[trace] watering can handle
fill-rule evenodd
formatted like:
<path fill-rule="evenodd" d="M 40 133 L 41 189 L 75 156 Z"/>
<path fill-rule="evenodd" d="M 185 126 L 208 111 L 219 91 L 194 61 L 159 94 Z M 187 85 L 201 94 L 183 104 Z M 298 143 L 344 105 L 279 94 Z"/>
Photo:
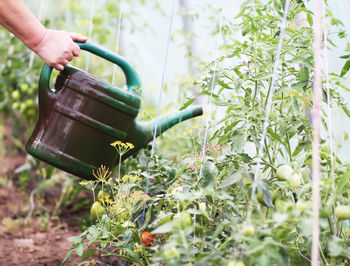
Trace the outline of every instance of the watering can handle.
<path fill-rule="evenodd" d="M 140 96 L 141 90 L 140 80 L 137 73 L 133 67 L 122 57 L 118 56 L 118 55 L 111 52 L 91 43 L 87 42 L 76 42 L 82 50 L 86 50 L 113 63 L 117 65 L 121 68 L 125 75 L 126 79 L 127 90 L 136 94 Z M 46 88 L 44 89 L 49 89 L 49 84 L 50 78 L 52 71 L 52 67 L 45 64 L 42 69 L 39 81 L 39 87 Z"/>

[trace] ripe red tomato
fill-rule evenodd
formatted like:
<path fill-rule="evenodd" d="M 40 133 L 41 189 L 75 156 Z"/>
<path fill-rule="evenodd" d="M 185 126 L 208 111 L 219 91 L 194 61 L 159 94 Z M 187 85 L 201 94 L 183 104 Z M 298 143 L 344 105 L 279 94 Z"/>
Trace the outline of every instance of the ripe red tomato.
<path fill-rule="evenodd" d="M 154 243 L 155 238 L 151 233 L 147 232 L 143 232 L 141 236 L 141 240 L 143 244 L 149 247 L 152 246 L 153 241 Z"/>

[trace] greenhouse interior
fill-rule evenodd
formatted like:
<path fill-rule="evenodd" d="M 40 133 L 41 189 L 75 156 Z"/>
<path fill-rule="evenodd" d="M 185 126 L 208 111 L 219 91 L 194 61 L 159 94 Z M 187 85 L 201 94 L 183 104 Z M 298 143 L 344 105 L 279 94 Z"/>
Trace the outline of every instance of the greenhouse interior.
<path fill-rule="evenodd" d="M 350 265 L 350 40 L 350 1 L 341 0 L 88 0 L 0 0 L 0 265 L 221 265 L 225 266 L 318 265 L 337 266 Z"/>

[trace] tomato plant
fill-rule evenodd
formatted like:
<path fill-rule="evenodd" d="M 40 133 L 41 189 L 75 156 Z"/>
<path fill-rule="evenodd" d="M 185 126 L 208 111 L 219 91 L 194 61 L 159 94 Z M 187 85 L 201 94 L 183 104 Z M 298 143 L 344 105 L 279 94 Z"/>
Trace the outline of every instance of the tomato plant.
<path fill-rule="evenodd" d="M 252 6 L 251 1 L 245 1 L 234 19 L 224 18 L 223 22 L 220 55 L 217 62 L 200 62 L 198 76 L 194 77 L 195 81 L 187 84 L 188 97 L 181 107 L 184 108 L 193 103 L 197 97 L 212 96 L 213 109 L 219 110 L 220 118 L 216 120 L 215 113 L 209 114 L 207 145 L 203 148 L 206 121 L 198 119 L 187 126 L 164 134 L 157 147 L 156 155 L 150 158 L 150 149 L 141 150 L 136 158 L 130 158 L 118 167 L 118 177 L 107 181 L 95 181 L 110 192 L 109 200 L 103 199 L 105 211 L 96 224 L 83 232 L 81 243 L 92 238 L 97 242 L 102 253 L 113 256 L 105 246 L 106 241 L 111 247 L 123 250 L 122 257 L 126 263 L 179 265 L 183 264 L 196 265 L 309 265 L 312 228 L 311 193 L 312 184 L 310 176 L 312 159 L 310 113 L 312 106 L 312 91 L 314 74 L 313 55 L 313 14 L 303 1 L 293 0 L 287 17 L 288 21 L 281 51 L 281 63 L 274 74 L 274 65 L 285 1 L 257 1 Z M 323 138 L 321 142 L 321 244 L 320 248 L 322 263 L 326 265 L 348 265 L 350 255 L 347 231 L 348 207 L 350 166 L 334 154 L 333 169 L 327 140 Z M 342 74 L 331 73 L 328 86 L 332 104 L 349 115 L 349 111 L 342 97 L 344 82 Z M 270 119 L 267 127 L 264 146 L 261 155 L 259 149 L 262 138 L 267 102 L 273 86 L 275 87 Z M 336 39 L 346 35 L 340 22 L 327 10 L 330 34 Z M 215 34 L 218 30 L 218 9 L 211 8 Z M 328 38 L 330 46 L 335 46 L 337 42 Z M 200 92 L 193 96 L 194 86 Z M 322 120 L 326 130 L 328 121 Z M 299 26 L 300 14 L 304 17 Z M 257 193 L 252 195 L 254 185 Z M 345 206 L 336 206 L 337 201 Z M 148 113 L 144 117 L 153 117 Z"/>

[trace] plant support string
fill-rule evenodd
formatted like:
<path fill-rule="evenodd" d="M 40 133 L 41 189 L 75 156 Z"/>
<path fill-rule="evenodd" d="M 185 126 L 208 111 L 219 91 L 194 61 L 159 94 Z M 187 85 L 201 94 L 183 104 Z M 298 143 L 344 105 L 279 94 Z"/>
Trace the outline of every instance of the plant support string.
<path fill-rule="evenodd" d="M 159 118 L 162 95 L 164 87 L 165 77 L 167 66 L 168 57 L 170 40 L 171 36 L 174 17 L 175 6 L 176 0 L 173 0 L 171 14 L 170 21 L 167 38 L 166 44 L 165 53 L 163 64 L 163 69 L 162 74 L 161 85 L 159 95 L 157 110 L 156 118 L 153 135 L 152 146 L 150 158 L 152 159 L 154 155 L 155 147 L 155 143 L 156 137 Z M 142 218 L 142 223 L 144 222 L 145 214 L 146 203 L 144 203 L 144 206 L 142 214 L 134 220 L 136 221 L 141 218 Z M 146 190 L 145 193 L 148 194 L 150 180 L 147 178 Z"/>
<path fill-rule="evenodd" d="M 277 79 L 277 76 L 279 69 L 281 63 L 280 58 L 286 26 L 287 26 L 287 18 L 289 10 L 290 2 L 289 0 L 285 0 L 284 12 L 282 22 L 282 24 L 280 28 L 280 32 L 277 49 L 275 57 L 275 61 L 273 66 L 273 70 L 272 74 L 270 91 L 268 93 L 266 107 L 266 113 L 263 126 L 262 136 L 259 144 L 258 157 L 257 164 L 255 168 L 253 184 L 251 194 L 251 199 L 249 203 L 247 217 L 249 222 L 251 217 L 252 207 L 252 203 L 254 199 L 258 182 L 260 179 L 259 174 L 260 176 L 260 172 L 261 162 L 262 156 L 265 145 L 265 140 L 269 123 L 270 114 L 272 106 L 272 101 L 275 90 L 275 83 Z"/>
<path fill-rule="evenodd" d="M 200 170 L 198 179 L 200 180 L 202 176 L 203 169 L 203 165 L 205 157 L 207 142 L 209 127 L 210 116 L 212 112 L 212 97 L 215 81 L 217 66 L 218 56 L 219 44 L 222 32 L 223 16 L 225 3 L 224 2 L 220 12 L 219 27 L 219 32 L 217 35 L 215 52 L 214 57 L 214 65 L 213 74 L 211 80 L 210 95 L 208 101 L 209 110 L 208 111 L 206 122 L 205 132 L 204 137 L 202 151 L 201 157 Z"/>
<path fill-rule="evenodd" d="M 313 95 L 312 124 L 312 234 L 311 265 L 314 266 L 319 265 L 319 260 L 320 256 L 319 252 L 320 242 L 320 225 L 319 221 L 320 199 L 320 139 L 321 117 L 321 98 L 322 76 L 322 32 L 323 28 L 322 17 L 322 0 L 315 0 L 315 7 L 314 40 L 314 72 Z"/>
<path fill-rule="evenodd" d="M 121 2 L 119 6 L 119 15 L 117 27 L 116 36 L 116 40 L 115 53 L 118 54 L 120 38 L 121 28 L 122 19 L 123 11 L 123 2 Z M 114 86 L 115 84 L 115 79 L 117 67 L 114 63 L 113 65 L 112 83 Z"/>

